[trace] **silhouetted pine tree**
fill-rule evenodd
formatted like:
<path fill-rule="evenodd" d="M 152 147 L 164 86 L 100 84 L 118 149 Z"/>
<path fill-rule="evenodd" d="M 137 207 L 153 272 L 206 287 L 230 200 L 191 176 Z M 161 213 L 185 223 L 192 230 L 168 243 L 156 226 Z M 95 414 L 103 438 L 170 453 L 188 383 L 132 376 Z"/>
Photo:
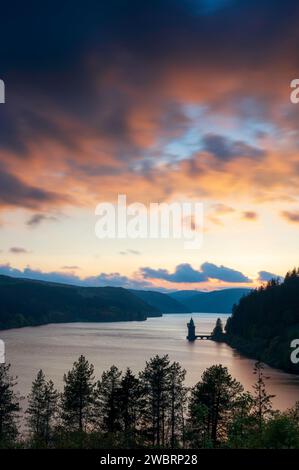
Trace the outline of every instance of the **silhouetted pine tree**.
<path fill-rule="evenodd" d="M 264 375 L 264 366 L 261 362 L 257 361 L 255 364 L 254 371 L 253 373 L 257 376 L 256 382 L 253 387 L 254 393 L 254 414 L 257 420 L 258 426 L 260 433 L 262 430 L 263 424 L 265 420 L 272 412 L 272 399 L 276 395 L 270 395 L 267 393 L 265 381 L 269 378 Z"/>
<path fill-rule="evenodd" d="M 10 445 L 16 438 L 18 434 L 18 426 L 17 426 L 20 409 L 20 401 L 21 397 L 16 393 L 14 391 L 14 387 L 17 383 L 15 379 L 10 374 L 10 364 L 0 364 L 0 445 Z"/>
<path fill-rule="evenodd" d="M 252 438 L 252 436 L 255 432 L 255 426 L 256 422 L 252 410 L 253 410 L 254 400 L 252 396 L 249 392 L 245 392 L 240 395 L 235 402 L 230 414 L 229 424 L 227 434 L 227 446 L 234 448 L 243 448 L 249 445 Z"/>
<path fill-rule="evenodd" d="M 47 381 L 42 370 L 40 370 L 35 380 L 32 384 L 31 392 L 28 398 L 28 407 L 26 412 L 28 415 L 28 423 L 30 432 L 32 436 L 33 440 L 36 445 L 48 445 L 49 439 L 51 434 L 53 422 L 58 408 L 58 399 L 59 395 L 53 384 L 52 380 Z"/>
<path fill-rule="evenodd" d="M 215 341 L 219 341 L 219 342 L 223 341 L 223 336 L 224 332 L 223 331 L 223 326 L 222 321 L 219 317 L 216 322 L 215 328 L 213 330 L 212 335 L 212 339 Z"/>
<path fill-rule="evenodd" d="M 125 374 L 122 378 L 120 383 L 119 394 L 119 403 L 120 411 L 121 427 L 125 433 L 127 441 L 128 440 L 134 441 L 140 416 L 142 405 L 142 391 L 140 382 L 138 378 L 134 376 L 131 370 L 128 368 Z"/>
<path fill-rule="evenodd" d="M 167 415 L 169 414 L 170 404 L 170 383 L 169 379 L 170 369 L 170 363 L 168 355 L 160 357 L 157 355 L 146 362 L 146 367 L 140 374 L 144 395 L 143 424 L 145 431 L 148 435 L 153 446 L 160 446 L 165 444 L 165 428 Z"/>
<path fill-rule="evenodd" d="M 205 370 L 200 381 L 191 391 L 190 399 L 184 384 L 185 372 L 177 362 L 170 364 L 168 356 L 156 356 L 149 360 L 137 379 L 128 368 L 124 376 L 114 365 L 104 373 L 96 388 L 93 376 L 93 367 L 82 355 L 70 371 L 64 377 L 65 385 L 61 400 L 58 404 L 65 427 L 53 426 L 57 401 L 57 393 L 51 380 L 47 381 L 41 370 L 32 384 L 27 413 L 31 437 L 29 441 L 23 440 L 26 446 L 37 447 L 46 446 L 68 448 L 123 448 L 141 446 L 150 447 L 154 446 L 178 448 L 187 446 L 191 448 L 213 447 L 248 448 L 299 448 L 299 402 L 291 409 L 284 412 L 272 412 L 272 395 L 267 394 L 262 364 L 258 362 L 254 369 L 257 379 L 254 389 L 254 396 L 244 391 L 242 385 L 231 377 L 227 369 L 221 365 L 215 365 Z M 9 374 L 9 365 L 0 365 L 0 447 L 9 447 L 20 445 L 16 443 L 18 414 L 20 409 L 18 395 L 13 392 L 15 381 Z M 185 403 L 189 405 L 186 426 L 184 422 Z"/>
<path fill-rule="evenodd" d="M 187 389 L 184 385 L 184 383 L 186 372 L 177 361 L 171 364 L 169 371 L 169 416 L 168 420 L 169 424 L 170 444 L 171 448 L 177 447 L 180 442 L 184 441 L 184 415 L 186 400 Z"/>
<path fill-rule="evenodd" d="M 203 442 L 211 442 L 215 447 L 226 433 L 229 422 L 229 417 L 236 402 L 243 391 L 243 386 L 229 375 L 227 368 L 220 365 L 214 365 L 207 369 L 202 375 L 201 381 L 192 389 L 189 410 L 191 422 L 196 430 L 199 423 L 201 429 Z"/>
<path fill-rule="evenodd" d="M 97 384 L 96 393 L 96 413 L 98 422 L 102 431 L 112 433 L 121 430 L 120 386 L 120 381 L 121 373 L 116 366 L 113 365 L 108 371 L 103 372 L 101 379 Z"/>
<path fill-rule="evenodd" d="M 95 394 L 94 371 L 93 365 L 89 363 L 85 357 L 81 355 L 76 363 L 74 363 L 73 367 L 68 373 L 64 375 L 64 380 L 65 384 L 61 402 L 62 410 L 62 415 L 61 415 L 64 427 L 69 431 L 85 431 L 92 422 L 93 420 Z"/>

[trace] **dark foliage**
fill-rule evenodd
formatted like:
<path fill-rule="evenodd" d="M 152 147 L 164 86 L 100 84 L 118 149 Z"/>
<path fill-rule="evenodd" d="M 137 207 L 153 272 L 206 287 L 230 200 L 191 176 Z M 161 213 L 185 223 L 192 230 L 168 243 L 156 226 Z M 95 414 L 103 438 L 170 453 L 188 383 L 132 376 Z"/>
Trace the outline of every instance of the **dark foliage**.
<path fill-rule="evenodd" d="M 147 362 L 143 371 L 135 376 L 129 368 L 124 374 L 115 366 L 104 372 L 99 382 L 95 379 L 93 366 L 82 356 L 74 363 L 73 367 L 64 377 L 65 386 L 62 394 L 58 394 L 52 382 L 40 370 L 33 383 L 26 414 L 29 433 L 18 434 L 18 416 L 20 408 L 18 395 L 14 391 L 15 381 L 9 376 L 9 366 L 2 365 L 0 371 L 0 447 L 63 448 L 192 448 L 226 447 L 235 448 L 299 448 L 299 401 L 292 409 L 282 412 L 272 410 L 272 396 L 267 393 L 262 363 L 257 363 L 254 370 L 256 381 L 252 393 L 244 391 L 242 385 L 231 376 L 225 366 L 215 365 L 204 371 L 200 381 L 189 391 L 184 385 L 185 371 L 178 362 L 170 362 L 168 355 L 160 357 L 156 356 Z"/>
<path fill-rule="evenodd" d="M 15 378 L 10 375 L 10 364 L 0 364 L 0 447 L 5 446 L 10 447 L 18 435 L 18 418 L 20 410 L 20 397 L 14 390 L 16 383 Z"/>
<path fill-rule="evenodd" d="M 211 335 L 213 340 L 219 342 L 223 341 L 224 337 L 224 334 L 222 321 L 219 317 L 216 322 L 215 328 L 213 330 L 212 335 Z"/>
<path fill-rule="evenodd" d="M 39 325 L 49 323 L 76 322 L 86 322 L 144 320 L 149 316 L 160 315 L 157 310 L 124 288 L 102 287 L 97 288 L 87 287 L 81 287 L 24 279 L 13 278 L 8 276 L 0 276 L 0 296 L 1 300 L 0 313 L 0 329 Z"/>
<path fill-rule="evenodd" d="M 290 344 L 293 339 L 299 338 L 299 270 L 294 269 L 286 275 L 285 279 L 282 283 L 278 280 L 274 279 L 264 286 L 252 291 L 246 296 L 241 299 L 238 305 L 234 306 L 232 315 L 228 320 L 226 326 L 227 342 L 241 351 L 247 354 L 273 366 L 279 368 L 292 372 L 299 372 L 299 364 L 295 364 L 290 360 L 291 352 Z"/>

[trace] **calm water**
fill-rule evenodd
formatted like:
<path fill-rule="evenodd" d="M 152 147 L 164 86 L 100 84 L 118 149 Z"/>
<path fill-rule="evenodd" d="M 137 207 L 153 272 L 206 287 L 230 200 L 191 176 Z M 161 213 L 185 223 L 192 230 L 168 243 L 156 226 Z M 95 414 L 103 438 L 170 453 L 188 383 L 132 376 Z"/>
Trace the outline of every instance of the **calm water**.
<path fill-rule="evenodd" d="M 97 377 L 113 364 L 123 370 L 128 366 L 136 372 L 143 368 L 146 360 L 156 354 L 169 354 L 172 361 L 179 361 L 187 371 L 186 381 L 187 385 L 193 385 L 199 380 L 203 370 L 214 364 L 222 364 L 228 367 L 231 374 L 243 384 L 249 391 L 255 379 L 252 372 L 254 361 L 243 357 L 226 345 L 207 341 L 196 341 L 190 344 L 186 339 L 186 324 L 190 318 L 190 314 L 165 315 L 161 318 L 152 318 L 144 322 L 94 323 L 84 323 L 49 325 L 39 327 L 10 330 L 0 332 L 0 338 L 6 342 L 6 360 L 12 364 L 13 373 L 18 376 L 18 388 L 23 395 L 27 395 L 33 378 L 40 368 L 61 388 L 63 375 L 72 365 L 79 355 L 83 354 L 94 364 Z M 294 404 L 299 398 L 299 376 L 290 375 L 267 367 L 268 383 L 268 390 L 276 396 L 274 403 L 277 408 L 284 409 Z M 211 331 L 219 314 L 193 314 L 198 333 Z M 228 315 L 222 315 L 224 322 Z"/>

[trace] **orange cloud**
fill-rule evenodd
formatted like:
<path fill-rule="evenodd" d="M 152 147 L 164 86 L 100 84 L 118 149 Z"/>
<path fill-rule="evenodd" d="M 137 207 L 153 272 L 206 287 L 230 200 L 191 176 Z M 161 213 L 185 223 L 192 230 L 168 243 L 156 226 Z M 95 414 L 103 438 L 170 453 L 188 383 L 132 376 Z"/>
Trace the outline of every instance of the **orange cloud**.
<path fill-rule="evenodd" d="M 289 222 L 297 224 L 298 222 L 299 224 L 299 211 L 282 211 L 281 214 L 283 218 Z"/>
<path fill-rule="evenodd" d="M 253 221 L 257 220 L 258 216 L 258 214 L 256 212 L 252 211 L 245 211 L 242 213 L 243 219 Z"/>

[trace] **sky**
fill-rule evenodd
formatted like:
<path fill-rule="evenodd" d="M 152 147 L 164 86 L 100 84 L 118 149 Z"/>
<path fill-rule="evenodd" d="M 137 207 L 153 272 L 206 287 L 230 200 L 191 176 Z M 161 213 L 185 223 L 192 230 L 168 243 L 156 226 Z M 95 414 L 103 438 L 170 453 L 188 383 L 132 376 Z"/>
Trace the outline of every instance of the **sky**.
<path fill-rule="evenodd" d="M 105 285 L 164 290 L 189 289 L 210 290 L 229 287 L 255 287 L 275 276 L 281 276 L 298 264 L 299 198 L 299 106 L 290 101 L 290 82 L 299 76 L 299 5 L 297 1 L 249 0 L 167 0 L 144 2 L 129 0 L 53 2 L 21 2 L 17 8 L 7 2 L 1 8 L 0 51 L 0 78 L 5 82 L 6 102 L 0 105 L 0 274 L 96 286 Z M 198 249 L 187 250 L 180 239 L 100 239 L 95 236 L 96 206 L 103 202 L 115 203 L 119 194 L 125 194 L 129 203 L 170 203 L 178 201 L 202 202 L 204 208 L 203 243 Z"/>

